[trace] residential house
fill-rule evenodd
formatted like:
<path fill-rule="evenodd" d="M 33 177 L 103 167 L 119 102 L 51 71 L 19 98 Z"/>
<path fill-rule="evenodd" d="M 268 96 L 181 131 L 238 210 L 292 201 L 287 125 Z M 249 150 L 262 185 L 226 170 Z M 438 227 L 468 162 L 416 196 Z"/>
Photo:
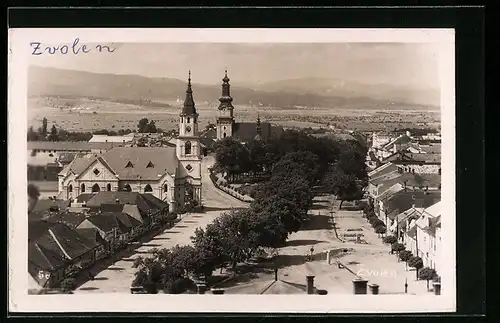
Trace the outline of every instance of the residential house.
<path fill-rule="evenodd" d="M 52 223 L 45 221 L 41 221 L 35 222 L 33 221 L 29 223 L 28 236 L 28 270 L 31 276 L 43 287 L 48 288 L 57 286 L 64 277 L 64 272 L 69 264 L 78 265 L 84 262 L 92 263 L 95 261 L 96 251 L 100 246 L 97 242 L 90 240 L 79 234 L 77 230 L 73 229 L 62 223 Z"/>
<path fill-rule="evenodd" d="M 441 200 L 441 191 L 428 191 L 420 190 L 402 189 L 391 195 L 379 201 L 379 217 L 385 224 L 387 228 L 391 227 L 396 220 L 397 215 L 413 207 L 416 208 L 426 208 Z"/>
<path fill-rule="evenodd" d="M 441 248 L 441 200 L 422 210 L 418 218 L 410 220 L 409 226 L 410 228 L 407 233 L 406 241 L 407 249 L 411 251 L 413 254 L 422 258 L 425 267 L 429 267 L 435 269 L 438 273 L 441 268 L 442 261 Z"/>
<path fill-rule="evenodd" d="M 130 227 L 126 226 L 116 215 L 115 213 L 108 212 L 106 213 L 100 213 L 94 214 L 87 216 L 85 220 L 76 228 L 79 229 L 96 229 L 99 233 L 101 237 L 105 240 L 110 251 L 114 250 L 115 247 L 121 242 L 127 242 L 129 237 Z"/>
<path fill-rule="evenodd" d="M 151 194 L 141 194 L 137 192 L 99 192 L 86 201 L 86 206 L 93 210 L 121 212 L 127 213 L 144 223 L 151 221 L 153 222 L 158 220 L 167 215 L 169 211 L 169 204 L 166 202 L 159 199 Z M 116 206 L 108 206 L 112 204 L 125 205 L 120 209 Z M 136 215 L 139 210 L 140 216 Z"/>
<path fill-rule="evenodd" d="M 88 141 L 91 143 L 95 142 L 104 143 L 120 143 L 124 144 L 133 142 L 134 137 L 134 133 L 130 133 L 130 134 L 122 136 L 99 135 L 94 134 L 90 140 Z"/>

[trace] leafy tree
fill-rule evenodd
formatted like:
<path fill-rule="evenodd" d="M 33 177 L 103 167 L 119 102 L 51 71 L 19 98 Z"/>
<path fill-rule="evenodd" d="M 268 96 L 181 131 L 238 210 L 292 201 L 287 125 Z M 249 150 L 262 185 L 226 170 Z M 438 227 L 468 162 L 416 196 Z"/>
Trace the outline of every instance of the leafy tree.
<path fill-rule="evenodd" d="M 375 217 L 374 217 L 369 220 L 371 225 L 372 225 L 373 229 L 374 228 L 381 226 L 385 226 L 385 223 L 381 220 Z"/>
<path fill-rule="evenodd" d="M 407 271 L 408 262 L 413 256 L 411 252 L 412 251 L 407 250 L 403 250 L 401 251 L 400 251 L 398 256 L 401 261 L 405 262 L 405 265 Z"/>
<path fill-rule="evenodd" d="M 224 268 L 226 260 L 220 235 L 218 234 L 216 226 L 212 224 L 207 225 L 205 229 L 199 228 L 196 229 L 194 234 L 191 238 L 193 244 L 197 252 L 197 259 L 201 261 L 202 267 L 199 269 L 204 275 L 209 276 L 215 268 Z"/>
<path fill-rule="evenodd" d="M 48 138 L 49 141 L 59 141 L 58 132 L 58 131 L 55 125 L 52 125 L 52 127 L 49 135 Z"/>
<path fill-rule="evenodd" d="M 332 171 L 328 172 L 324 179 L 324 184 L 327 188 L 327 191 L 336 195 L 337 199 L 341 201 L 339 208 L 340 210 L 344 201 L 352 201 L 361 199 L 363 197 L 363 193 L 362 188 L 359 183 L 355 175 L 344 173 L 339 167 L 335 167 Z"/>
<path fill-rule="evenodd" d="M 149 122 L 150 121 L 146 118 L 141 118 L 138 124 L 138 132 L 141 133 L 145 133 L 146 131 L 146 127 L 148 126 Z"/>
<path fill-rule="evenodd" d="M 418 280 L 418 274 L 419 270 L 423 267 L 423 261 L 420 257 L 416 256 L 411 257 L 407 262 L 408 266 L 412 267 L 416 269 L 416 276 Z"/>
<path fill-rule="evenodd" d="M 159 261 L 157 257 L 150 257 L 146 258 L 139 256 L 134 261 L 133 267 L 138 269 L 135 274 L 135 278 L 132 284 L 134 286 L 143 286 L 149 294 L 154 294 L 158 293 L 158 288 L 162 281 L 163 271 L 161 261 Z"/>
<path fill-rule="evenodd" d="M 391 245 L 391 253 L 395 252 L 399 255 L 400 252 L 406 249 L 405 245 L 397 242 L 396 242 Z M 398 259 L 399 261 L 399 256 Z"/>
<path fill-rule="evenodd" d="M 37 141 L 41 139 L 40 137 L 41 137 L 37 132 L 36 133 L 31 125 L 28 129 L 27 136 L 27 141 Z"/>
<path fill-rule="evenodd" d="M 143 132 L 148 133 L 156 133 L 157 131 L 157 129 L 154 121 L 152 120 L 144 127 Z"/>
<path fill-rule="evenodd" d="M 246 171 L 250 170 L 250 156 L 248 150 L 244 147 L 242 143 L 230 137 L 222 139 L 215 143 L 215 153 L 216 167 L 225 172 L 231 177 L 234 178 L 234 175 L 243 173 Z"/>
<path fill-rule="evenodd" d="M 245 214 L 246 210 L 235 211 L 233 210 L 223 214 L 218 218 L 214 220 L 213 224 L 219 235 L 219 240 L 222 244 L 224 261 L 229 263 L 234 269 L 237 263 L 245 261 L 249 259 L 257 248 L 257 236 L 251 236 L 250 225 L 248 217 Z"/>
<path fill-rule="evenodd" d="M 40 196 L 40 192 L 38 187 L 32 184 L 28 184 L 27 190 L 28 194 L 28 213 L 30 213 L 34 208 L 37 203 Z"/>
<path fill-rule="evenodd" d="M 249 170 L 255 174 L 263 171 L 267 165 L 265 158 L 266 154 L 266 146 L 263 140 L 251 140 L 245 145 L 249 153 Z"/>
<path fill-rule="evenodd" d="M 258 213 L 263 213 L 277 217 L 287 231 L 288 233 L 297 232 L 307 215 L 307 210 L 302 209 L 295 201 L 290 200 L 277 196 L 270 196 L 265 199 L 254 200 L 251 207 Z"/>
<path fill-rule="evenodd" d="M 427 290 L 429 290 L 429 281 L 435 278 L 436 274 L 436 272 L 434 269 L 427 267 L 423 267 L 418 273 L 418 278 L 422 280 L 426 280 L 427 282 Z"/>
<path fill-rule="evenodd" d="M 293 176 L 306 178 L 311 186 L 318 180 L 319 180 L 321 175 L 319 166 L 318 166 L 320 162 L 318 156 L 308 151 L 298 151 L 296 152 L 292 152 L 285 155 L 273 166 L 272 173 L 273 176 L 277 176 L 286 174 L 288 178 L 289 177 Z"/>
<path fill-rule="evenodd" d="M 48 122 L 47 118 L 44 117 L 42 121 L 42 125 L 40 129 L 39 130 L 40 135 L 44 138 L 47 136 L 48 130 Z"/>
<path fill-rule="evenodd" d="M 284 245 L 286 241 L 288 236 L 288 232 L 283 223 L 276 215 L 263 212 L 256 212 L 252 210 L 254 216 L 249 219 L 253 221 L 252 232 L 257 235 L 257 245 L 263 247 L 272 248 L 276 248 L 280 247 Z"/>
<path fill-rule="evenodd" d="M 383 242 L 387 244 L 391 244 L 391 245 L 397 242 L 397 238 L 395 236 L 391 235 L 389 236 L 387 236 L 383 238 Z"/>
<path fill-rule="evenodd" d="M 169 264 L 173 269 L 174 277 L 179 277 L 188 278 L 189 274 L 194 273 L 196 267 L 195 258 L 196 249 L 192 246 L 183 246 L 175 245 L 171 250 L 171 260 Z"/>
<path fill-rule="evenodd" d="M 312 205 L 314 196 L 308 181 L 303 176 L 296 174 L 288 174 L 282 173 L 278 175 L 274 175 L 266 182 L 260 185 L 256 193 L 255 199 L 259 202 L 267 200 L 270 198 L 282 198 L 293 202 L 298 205 L 301 211 L 307 211 Z"/>
<path fill-rule="evenodd" d="M 380 225 L 380 226 L 375 227 L 375 231 L 379 236 L 385 234 L 387 230 L 385 226 L 384 225 Z"/>

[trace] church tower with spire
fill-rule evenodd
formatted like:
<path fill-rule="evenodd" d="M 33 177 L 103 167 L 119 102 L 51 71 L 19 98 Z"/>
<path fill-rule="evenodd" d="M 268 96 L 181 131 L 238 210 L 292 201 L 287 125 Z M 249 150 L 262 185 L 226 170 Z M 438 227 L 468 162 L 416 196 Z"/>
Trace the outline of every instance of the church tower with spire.
<path fill-rule="evenodd" d="M 230 87 L 229 82 L 230 80 L 227 75 L 227 71 L 226 69 L 224 78 L 222 80 L 222 94 L 219 99 L 220 103 L 218 109 L 218 114 L 216 122 L 217 136 L 217 140 L 232 136 L 233 132 L 234 119 L 233 112 L 234 108 L 232 104 L 233 99 L 230 94 Z"/>
<path fill-rule="evenodd" d="M 179 136 L 177 137 L 176 152 L 176 156 L 180 163 L 176 177 L 186 179 L 181 183 L 175 183 L 180 189 L 177 198 L 178 203 L 181 205 L 185 204 L 186 196 L 190 194 L 189 198 L 201 204 L 201 162 L 200 139 L 198 129 L 198 115 L 193 97 L 191 82 L 191 72 L 189 71 L 188 83 L 184 103 L 179 118 Z"/>

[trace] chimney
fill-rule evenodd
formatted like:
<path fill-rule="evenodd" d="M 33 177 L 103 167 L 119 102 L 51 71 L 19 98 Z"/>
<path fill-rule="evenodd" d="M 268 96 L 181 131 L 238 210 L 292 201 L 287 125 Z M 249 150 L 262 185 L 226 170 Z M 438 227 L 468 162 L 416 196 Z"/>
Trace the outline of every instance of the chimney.
<path fill-rule="evenodd" d="M 307 277 L 306 275 L 307 287 L 307 294 L 314 294 L 314 277 L 316 277 L 312 275 L 308 275 Z"/>
<path fill-rule="evenodd" d="M 274 269 L 275 281 L 278 281 L 278 269 L 276 268 Z"/>

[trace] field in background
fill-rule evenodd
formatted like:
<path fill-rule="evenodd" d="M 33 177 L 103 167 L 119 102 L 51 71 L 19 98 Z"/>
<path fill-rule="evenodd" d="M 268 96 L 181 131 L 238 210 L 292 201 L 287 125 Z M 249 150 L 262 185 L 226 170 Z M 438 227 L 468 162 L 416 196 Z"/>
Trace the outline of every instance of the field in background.
<path fill-rule="evenodd" d="M 41 125 L 42 120 L 45 116 L 49 122 L 49 129 L 53 124 L 66 130 L 73 131 L 91 131 L 101 129 L 113 130 L 128 129 L 136 129 L 138 121 L 144 117 L 155 121 L 157 127 L 167 130 L 176 128 L 182 103 L 176 102 L 162 102 L 171 106 L 161 107 L 153 107 L 120 103 L 95 99 L 82 98 L 64 99 L 38 97 L 28 99 L 28 125 L 37 128 Z M 395 108 L 390 110 L 362 109 L 342 109 L 333 107 L 323 108 L 300 107 L 286 108 L 239 105 L 235 102 L 235 116 L 238 121 L 255 121 L 258 114 L 262 121 L 269 121 L 287 127 L 304 128 L 308 127 L 317 128 L 332 125 L 338 128 L 363 131 L 390 130 L 409 127 L 439 128 L 440 122 L 440 111 L 417 111 Z M 217 105 L 197 101 L 197 109 L 200 116 L 200 126 L 204 127 L 210 123 L 214 124 L 217 113 Z"/>

